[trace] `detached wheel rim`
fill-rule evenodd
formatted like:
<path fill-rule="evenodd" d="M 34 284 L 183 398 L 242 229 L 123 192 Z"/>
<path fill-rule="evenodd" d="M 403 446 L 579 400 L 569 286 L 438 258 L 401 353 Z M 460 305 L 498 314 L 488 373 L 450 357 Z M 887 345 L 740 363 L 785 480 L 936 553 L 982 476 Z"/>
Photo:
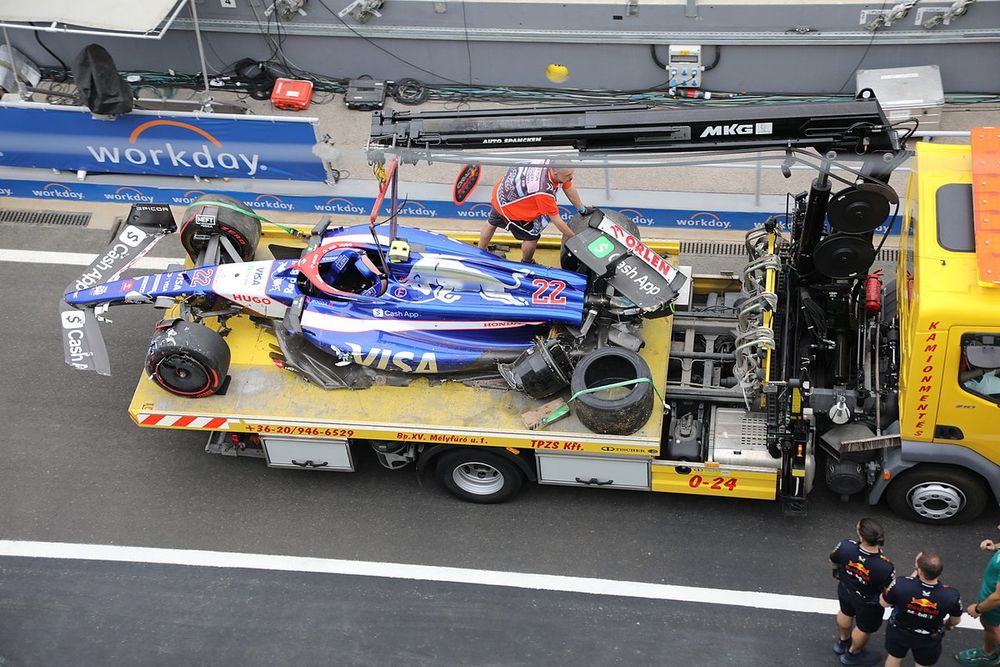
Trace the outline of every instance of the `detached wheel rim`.
<path fill-rule="evenodd" d="M 957 487 L 948 483 L 937 481 L 928 481 L 914 486 L 908 491 L 907 496 L 909 505 L 913 511 L 922 517 L 934 520 L 942 520 L 951 518 L 958 514 L 966 505 L 966 498 L 963 492 Z"/>
<path fill-rule="evenodd" d="M 452 478 L 457 487 L 468 493 L 480 496 L 487 496 L 499 492 L 505 484 L 505 480 L 501 472 L 493 466 L 482 462 L 468 462 L 453 468 Z"/>
<path fill-rule="evenodd" d="M 196 393 L 202 391 L 209 385 L 210 375 L 206 368 L 198 361 L 190 357 L 182 355 L 173 355 L 161 360 L 156 369 L 156 375 L 165 385 L 176 391 L 187 394 Z"/>

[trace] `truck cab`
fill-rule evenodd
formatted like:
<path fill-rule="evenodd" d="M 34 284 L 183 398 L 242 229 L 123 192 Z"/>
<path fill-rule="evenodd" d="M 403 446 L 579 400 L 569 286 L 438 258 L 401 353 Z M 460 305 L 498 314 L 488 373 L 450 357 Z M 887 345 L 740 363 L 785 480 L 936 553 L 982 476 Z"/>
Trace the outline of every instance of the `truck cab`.
<path fill-rule="evenodd" d="M 896 279 L 896 296 L 899 333 L 899 425 L 901 448 L 887 451 L 884 477 L 888 477 L 888 500 L 896 510 L 921 520 L 938 522 L 978 513 L 1000 489 L 1000 378 L 1000 266 L 989 211 L 1000 189 L 997 129 L 974 130 L 972 145 L 916 143 L 914 167 L 908 187 Z"/>

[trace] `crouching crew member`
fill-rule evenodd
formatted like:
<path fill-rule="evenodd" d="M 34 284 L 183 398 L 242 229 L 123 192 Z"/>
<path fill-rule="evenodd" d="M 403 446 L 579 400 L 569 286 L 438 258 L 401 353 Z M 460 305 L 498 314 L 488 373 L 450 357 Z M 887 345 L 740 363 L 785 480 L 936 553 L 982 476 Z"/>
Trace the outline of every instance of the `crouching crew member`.
<path fill-rule="evenodd" d="M 495 230 L 499 228 L 509 231 L 521 244 L 523 262 L 531 262 L 540 236 L 548 221 L 555 225 L 566 239 L 574 235 L 568 225 L 561 219 L 557 204 L 556 195 L 561 187 L 567 198 L 582 215 L 592 212 L 593 208 L 584 206 L 572 182 L 574 170 L 570 168 L 526 167 L 511 167 L 494 187 L 492 195 L 492 207 L 489 217 L 481 228 L 478 248 L 487 250 Z"/>
<path fill-rule="evenodd" d="M 882 606 L 892 608 L 889 625 L 886 632 L 887 667 L 899 667 L 908 652 L 912 651 L 916 667 L 927 667 L 936 664 L 942 652 L 943 634 L 957 625 L 963 612 L 959 591 L 940 582 L 939 578 L 943 570 L 943 561 L 937 553 L 926 550 L 919 553 L 915 560 L 916 569 L 910 577 L 898 577 L 883 595 L 880 601 Z"/>
<path fill-rule="evenodd" d="M 838 595 L 840 610 L 837 615 L 839 638 L 833 647 L 843 665 L 870 665 L 878 661 L 880 657 L 878 653 L 865 648 L 871 634 L 878 630 L 883 621 L 883 610 L 879 603 L 880 595 L 891 582 L 894 575 L 894 566 L 882 552 L 881 547 L 884 543 L 884 531 L 881 525 L 869 518 L 863 518 L 856 526 L 857 540 L 846 539 L 840 542 L 830 555 L 834 577 L 839 580 Z"/>

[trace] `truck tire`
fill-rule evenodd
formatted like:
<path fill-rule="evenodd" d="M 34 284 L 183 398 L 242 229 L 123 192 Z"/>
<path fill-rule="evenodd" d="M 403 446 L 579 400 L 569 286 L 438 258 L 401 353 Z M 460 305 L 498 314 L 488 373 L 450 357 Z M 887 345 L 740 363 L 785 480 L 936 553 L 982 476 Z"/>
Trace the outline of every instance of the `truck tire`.
<path fill-rule="evenodd" d="M 231 359 L 230 349 L 219 333 L 201 324 L 180 320 L 157 329 L 152 338 L 145 365 L 146 372 L 153 382 L 171 394 L 191 398 L 198 398 L 213 395 L 223 386 Z"/>
<path fill-rule="evenodd" d="M 890 485 L 886 492 L 887 503 L 895 513 L 907 519 L 922 523 L 942 525 L 965 523 L 978 517 L 984 510 L 990 498 L 989 490 L 983 480 L 975 474 L 959 468 L 944 466 L 921 466 L 902 473 Z"/>
<path fill-rule="evenodd" d="M 573 411 L 582 423 L 595 433 L 625 435 L 634 433 L 645 425 L 652 413 L 653 405 L 653 388 L 650 382 L 642 382 L 616 390 L 624 394 L 615 398 L 602 397 L 599 392 L 580 395 L 571 403 Z M 590 352 L 578 362 L 571 379 L 571 391 L 574 396 L 581 391 L 625 381 L 652 377 L 648 365 L 637 353 L 618 347 L 605 347 Z"/>
<path fill-rule="evenodd" d="M 200 232 L 196 219 L 207 207 L 216 202 L 236 207 L 247 213 L 220 206 L 216 215 L 218 233 L 225 236 L 233 245 L 243 261 L 250 261 L 254 259 L 256 248 L 261 236 L 261 224 L 259 219 L 248 213 L 252 213 L 246 204 L 228 196 L 209 194 L 200 197 L 190 204 L 184 213 L 180 230 L 180 241 L 189 258 L 194 262 L 198 262 L 198 257 L 208 244 L 208 236 Z M 231 263 L 231 258 L 224 252 L 220 254 L 219 263 Z"/>
<path fill-rule="evenodd" d="M 638 227 L 632 220 L 622 213 L 601 209 L 604 216 L 638 238 L 641 238 Z M 565 270 L 583 273 L 588 271 L 577 258 L 572 255 L 564 245 L 560 249 L 560 267 Z M 567 223 L 571 230 L 576 234 L 587 228 L 589 217 L 577 214 Z"/>
<path fill-rule="evenodd" d="M 448 492 L 460 499 L 470 502 L 488 504 L 505 502 L 516 495 L 523 484 L 524 476 L 514 463 L 497 454 L 485 450 L 467 449 L 460 449 L 441 455 L 437 463 L 436 472 L 438 479 Z"/>

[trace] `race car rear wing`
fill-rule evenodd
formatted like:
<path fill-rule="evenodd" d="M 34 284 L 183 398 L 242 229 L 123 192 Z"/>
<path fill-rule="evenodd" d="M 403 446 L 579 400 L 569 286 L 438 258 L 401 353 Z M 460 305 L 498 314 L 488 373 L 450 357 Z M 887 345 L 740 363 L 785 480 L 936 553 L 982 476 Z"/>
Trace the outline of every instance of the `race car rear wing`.
<path fill-rule="evenodd" d="M 612 287 L 635 304 L 647 318 L 666 316 L 672 314 L 671 304 L 677 299 L 686 280 L 685 276 L 654 251 L 648 248 L 639 238 L 606 217 L 600 208 L 587 218 L 587 227 L 564 242 L 565 247 L 588 268 L 599 276 L 607 278 Z"/>
<path fill-rule="evenodd" d="M 66 287 L 65 294 L 69 295 L 100 284 L 118 280 L 122 272 L 131 267 L 150 250 L 157 241 L 177 229 L 173 216 L 168 206 L 156 204 L 134 204 L 123 226 L 114 233 L 109 244 L 76 280 Z M 110 363 L 98 323 L 98 318 L 94 307 L 77 308 L 64 300 L 60 307 L 61 322 L 65 359 L 67 364 L 80 370 L 92 370 L 103 375 L 110 375 Z"/>

